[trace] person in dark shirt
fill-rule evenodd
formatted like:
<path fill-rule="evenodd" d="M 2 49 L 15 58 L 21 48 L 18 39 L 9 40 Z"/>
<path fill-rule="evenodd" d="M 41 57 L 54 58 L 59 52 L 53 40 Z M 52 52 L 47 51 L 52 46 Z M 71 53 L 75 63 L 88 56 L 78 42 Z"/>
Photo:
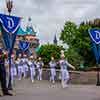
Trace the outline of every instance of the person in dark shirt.
<path fill-rule="evenodd" d="M 6 83 L 6 74 L 5 63 L 5 59 L 7 56 L 5 51 L 4 53 L 2 49 L 0 49 L 0 80 L 2 92 L 4 94 L 1 94 L 1 96 L 4 95 L 8 95 L 12 96 L 13 94 L 10 93 L 7 88 Z"/>

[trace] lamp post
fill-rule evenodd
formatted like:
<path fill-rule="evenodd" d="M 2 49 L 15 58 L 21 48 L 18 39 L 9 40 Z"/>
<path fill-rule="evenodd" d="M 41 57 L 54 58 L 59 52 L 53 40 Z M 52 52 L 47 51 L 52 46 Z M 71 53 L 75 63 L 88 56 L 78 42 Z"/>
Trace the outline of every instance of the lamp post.
<path fill-rule="evenodd" d="M 11 50 L 9 49 L 8 53 L 9 51 L 8 55 L 9 61 L 9 77 L 8 88 L 9 90 L 13 90 L 11 80 L 11 70 L 10 72 L 11 68 L 11 53 L 10 55 Z M 13 6 L 13 1 L 11 0 L 6 0 L 6 7 L 8 11 L 10 17 L 11 13 Z M 10 37 L 10 39 L 12 39 L 11 36 L 12 38 L 12 33 L 9 33 Z M 11 40 L 10 43 L 11 45 Z"/>
<path fill-rule="evenodd" d="M 100 79 L 99 74 L 100 70 L 99 65 L 98 63 L 96 67 L 97 67 L 97 84 L 95 85 L 100 86 Z"/>
<path fill-rule="evenodd" d="M 11 13 L 13 6 L 13 1 L 11 0 L 6 0 L 6 6 L 8 10 L 9 15 L 11 15 Z"/>

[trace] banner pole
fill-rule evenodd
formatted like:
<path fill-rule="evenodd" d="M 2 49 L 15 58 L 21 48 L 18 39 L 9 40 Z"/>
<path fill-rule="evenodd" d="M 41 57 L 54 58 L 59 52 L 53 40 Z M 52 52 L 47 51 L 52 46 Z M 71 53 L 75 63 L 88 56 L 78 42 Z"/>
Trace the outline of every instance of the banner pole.
<path fill-rule="evenodd" d="M 9 78 L 8 82 L 9 80 L 8 85 L 8 90 L 13 90 L 12 86 L 12 82 L 10 81 L 12 81 L 11 76 L 11 55 L 10 50 L 8 55 L 9 65 Z"/>
<path fill-rule="evenodd" d="M 99 64 L 96 65 L 97 69 L 97 84 L 95 85 L 100 86 L 100 80 L 99 73 L 100 69 L 99 68 Z"/>

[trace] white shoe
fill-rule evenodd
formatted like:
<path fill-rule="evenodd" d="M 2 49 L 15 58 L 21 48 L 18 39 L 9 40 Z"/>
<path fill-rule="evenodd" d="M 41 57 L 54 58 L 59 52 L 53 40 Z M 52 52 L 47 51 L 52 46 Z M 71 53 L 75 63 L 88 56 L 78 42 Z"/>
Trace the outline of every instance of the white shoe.
<path fill-rule="evenodd" d="M 17 80 L 22 80 L 20 78 Z"/>
<path fill-rule="evenodd" d="M 34 80 L 32 80 L 32 83 L 34 83 Z"/>
<path fill-rule="evenodd" d="M 42 79 L 43 78 L 40 78 L 40 82 Z"/>
<path fill-rule="evenodd" d="M 51 83 L 55 84 L 55 81 L 54 81 Z"/>
<path fill-rule="evenodd" d="M 67 88 L 69 86 L 67 84 L 63 84 L 62 86 L 63 88 Z"/>

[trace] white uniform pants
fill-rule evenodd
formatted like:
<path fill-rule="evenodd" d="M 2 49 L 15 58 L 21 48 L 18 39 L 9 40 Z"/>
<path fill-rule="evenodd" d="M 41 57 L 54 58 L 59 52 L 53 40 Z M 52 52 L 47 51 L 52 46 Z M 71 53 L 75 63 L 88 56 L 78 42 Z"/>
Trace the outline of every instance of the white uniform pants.
<path fill-rule="evenodd" d="M 69 78 L 69 73 L 66 69 L 62 69 L 61 72 L 61 76 L 62 84 L 63 88 L 66 84 L 67 86 L 67 83 L 70 77 Z"/>
<path fill-rule="evenodd" d="M 42 80 L 42 69 L 40 67 L 38 70 L 38 80 Z"/>
<path fill-rule="evenodd" d="M 35 68 L 30 68 L 30 78 L 33 82 L 34 81 L 35 73 Z"/>
<path fill-rule="evenodd" d="M 55 81 L 56 72 L 55 68 L 51 68 L 51 75 L 50 79 L 51 81 Z"/>
<path fill-rule="evenodd" d="M 18 66 L 18 79 L 21 80 L 22 79 L 23 67 L 22 66 Z"/>
<path fill-rule="evenodd" d="M 23 65 L 24 75 L 25 78 L 27 75 L 28 70 L 28 66 L 27 65 Z"/>
<path fill-rule="evenodd" d="M 15 77 L 17 74 L 16 68 L 11 68 L 11 79 L 12 85 L 14 83 Z"/>

